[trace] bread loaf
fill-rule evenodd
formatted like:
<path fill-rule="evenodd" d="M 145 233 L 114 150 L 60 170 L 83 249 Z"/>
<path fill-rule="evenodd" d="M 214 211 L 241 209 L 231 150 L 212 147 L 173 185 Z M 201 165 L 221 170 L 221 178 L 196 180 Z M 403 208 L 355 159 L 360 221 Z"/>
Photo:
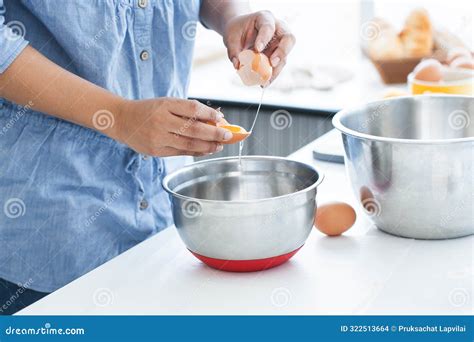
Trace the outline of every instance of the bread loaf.
<path fill-rule="evenodd" d="M 425 57 L 430 55 L 433 49 L 433 28 L 427 11 L 423 9 L 417 9 L 412 11 L 407 18 L 403 29 L 399 35 L 402 44 L 405 57 Z"/>

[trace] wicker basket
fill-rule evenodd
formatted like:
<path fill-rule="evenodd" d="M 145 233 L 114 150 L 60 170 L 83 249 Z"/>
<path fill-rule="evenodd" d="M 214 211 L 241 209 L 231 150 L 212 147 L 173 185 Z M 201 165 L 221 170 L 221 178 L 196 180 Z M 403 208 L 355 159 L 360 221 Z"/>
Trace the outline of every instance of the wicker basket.
<path fill-rule="evenodd" d="M 388 84 L 401 83 L 407 83 L 407 77 L 413 70 L 421 60 L 421 58 L 401 58 L 403 59 L 381 60 L 375 60 L 371 59 L 372 63 L 376 68 L 382 79 L 384 83 Z"/>

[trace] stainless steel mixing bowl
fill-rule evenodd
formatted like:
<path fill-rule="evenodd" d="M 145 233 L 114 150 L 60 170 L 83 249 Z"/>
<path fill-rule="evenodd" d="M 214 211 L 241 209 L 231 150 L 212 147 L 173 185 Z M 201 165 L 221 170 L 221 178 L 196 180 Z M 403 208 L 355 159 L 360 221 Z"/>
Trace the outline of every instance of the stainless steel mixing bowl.
<path fill-rule="evenodd" d="M 275 266 L 292 256 L 305 242 L 313 226 L 313 219 L 316 206 L 316 189 L 322 180 L 322 174 L 308 164 L 277 157 L 251 156 L 242 158 L 240 166 L 238 158 L 222 158 L 203 161 L 192 164 L 166 176 L 163 182 L 164 189 L 171 195 L 174 221 L 180 236 L 189 250 L 199 258 L 214 267 L 234 271 L 251 271 Z M 216 260 L 221 262 L 219 267 L 211 263 Z M 240 261 L 252 261 L 249 263 L 237 263 Z"/>
<path fill-rule="evenodd" d="M 377 227 L 386 232 L 405 237 L 425 239 L 438 239 L 459 237 L 474 234 L 474 98 L 465 96 L 436 95 L 394 98 L 371 103 L 354 109 L 342 110 L 333 119 L 333 124 L 342 134 L 345 152 L 345 162 L 347 171 L 354 190 L 362 205 Z"/>

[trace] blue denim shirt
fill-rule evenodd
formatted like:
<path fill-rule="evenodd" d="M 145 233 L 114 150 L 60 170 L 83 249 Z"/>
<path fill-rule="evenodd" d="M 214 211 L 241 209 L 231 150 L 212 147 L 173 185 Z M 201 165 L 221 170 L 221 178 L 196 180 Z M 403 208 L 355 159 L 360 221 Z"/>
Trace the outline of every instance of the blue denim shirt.
<path fill-rule="evenodd" d="M 173 164 L 169 158 L 148 158 L 139 155 L 127 147 L 95 131 L 31 110 L 32 103 L 22 107 L 0 98 L 0 278 L 20 284 L 28 283 L 30 289 L 45 292 L 53 291 L 172 224 L 169 198 L 162 188 L 161 181 Z M 4 72 L 28 44 L 62 67 L 114 93 L 129 99 L 139 99 L 166 96 L 185 97 L 189 79 L 196 23 L 199 19 L 200 0 L 63 0 L 0 0 L 0 73 Z M 175 166 L 181 164 L 181 159 L 173 159 Z"/>

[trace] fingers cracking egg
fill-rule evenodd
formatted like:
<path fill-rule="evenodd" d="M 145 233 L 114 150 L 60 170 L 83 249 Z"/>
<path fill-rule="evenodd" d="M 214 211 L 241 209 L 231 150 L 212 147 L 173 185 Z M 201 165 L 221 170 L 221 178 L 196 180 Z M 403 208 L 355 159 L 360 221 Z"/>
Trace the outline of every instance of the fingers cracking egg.
<path fill-rule="evenodd" d="M 244 128 L 237 125 L 230 124 L 225 118 L 221 118 L 216 122 L 212 122 L 210 121 L 206 123 L 208 124 L 226 129 L 230 131 L 233 135 L 231 139 L 226 141 L 221 142 L 221 143 L 226 144 L 233 144 L 244 140 L 252 133 L 247 131 Z"/>
<path fill-rule="evenodd" d="M 237 72 L 245 85 L 249 86 L 256 85 L 265 86 L 271 78 L 273 70 L 271 66 L 270 62 L 268 58 L 265 54 L 255 52 L 251 50 L 244 50 L 238 54 L 239 64 L 239 68 Z"/>

